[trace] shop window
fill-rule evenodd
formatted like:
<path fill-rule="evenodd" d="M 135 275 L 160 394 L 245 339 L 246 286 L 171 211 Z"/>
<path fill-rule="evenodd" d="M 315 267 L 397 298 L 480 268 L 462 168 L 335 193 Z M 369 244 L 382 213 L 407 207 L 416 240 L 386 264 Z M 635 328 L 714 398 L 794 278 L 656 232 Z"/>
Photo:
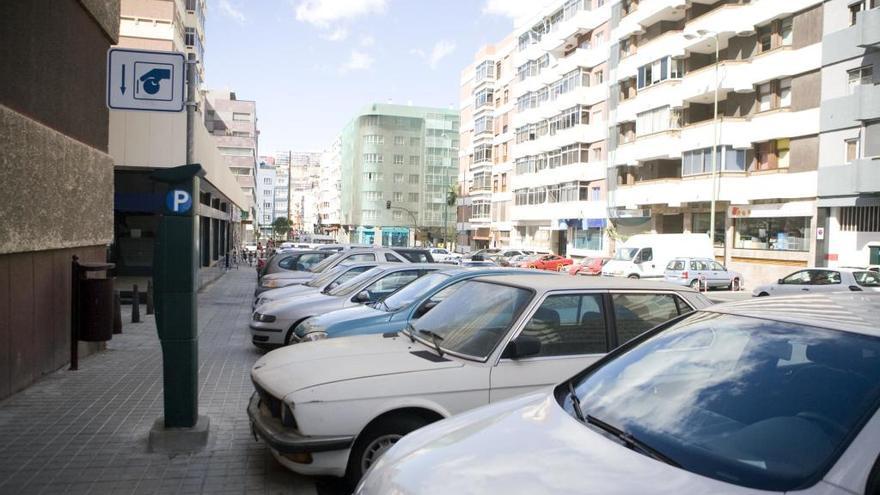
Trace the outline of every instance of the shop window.
<path fill-rule="evenodd" d="M 591 228 L 587 229 L 577 229 L 574 233 L 574 248 L 581 249 L 599 251 L 603 250 L 602 243 L 602 229 L 598 228 Z"/>
<path fill-rule="evenodd" d="M 708 235 L 710 234 L 709 213 L 693 213 L 691 218 L 692 222 L 691 231 L 694 233 L 704 233 Z M 715 233 L 715 247 L 723 247 L 725 242 L 725 231 L 724 227 L 726 212 L 716 212 L 714 225 Z"/>
<path fill-rule="evenodd" d="M 809 238 L 811 219 L 807 217 L 777 217 L 775 218 L 739 218 L 735 220 L 735 248 L 762 250 L 809 251 Z"/>

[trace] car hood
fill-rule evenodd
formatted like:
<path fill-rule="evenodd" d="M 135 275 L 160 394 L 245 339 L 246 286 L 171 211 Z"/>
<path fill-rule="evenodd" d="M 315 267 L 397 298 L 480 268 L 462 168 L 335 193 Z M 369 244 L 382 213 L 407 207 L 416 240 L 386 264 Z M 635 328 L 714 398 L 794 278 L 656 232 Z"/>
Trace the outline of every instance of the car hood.
<path fill-rule="evenodd" d="M 267 354 L 258 360 L 252 368 L 252 379 L 274 396 L 283 398 L 297 391 L 331 383 L 387 375 L 427 371 L 438 369 L 461 367 L 462 363 L 453 359 L 438 360 L 422 357 L 433 352 L 421 344 L 413 343 L 406 337 L 384 337 L 380 335 L 366 335 L 339 339 L 329 339 L 312 342 L 306 342 L 278 349 Z"/>
<path fill-rule="evenodd" d="M 326 295 L 320 292 L 318 293 L 304 294 L 300 297 L 271 301 L 261 305 L 259 313 L 273 315 L 280 318 L 298 317 L 301 315 L 310 316 L 335 309 L 343 304 L 344 298 Z"/>
<path fill-rule="evenodd" d="M 298 296 L 304 294 L 317 293 L 319 292 L 317 288 L 312 287 L 301 284 L 296 284 L 294 285 L 288 286 L 263 292 L 259 297 L 263 299 L 274 301 L 284 299 L 293 296 Z"/>
<path fill-rule="evenodd" d="M 769 493 L 739 487 L 697 475 L 655 460 L 627 448 L 577 421 L 560 407 L 549 390 L 480 408 L 428 426 L 408 435 L 382 456 L 368 473 L 356 495 L 374 495 L 392 493 L 400 495 L 479 494 L 495 493 L 514 494 L 600 494 L 605 495 L 647 493 L 664 494 L 714 495 L 719 493 L 758 494 Z"/>
<path fill-rule="evenodd" d="M 324 331 L 331 335 L 334 330 L 342 330 L 349 329 L 363 323 L 389 320 L 394 313 L 381 311 L 365 305 L 360 305 L 334 311 L 317 316 L 310 320 L 311 331 Z"/>

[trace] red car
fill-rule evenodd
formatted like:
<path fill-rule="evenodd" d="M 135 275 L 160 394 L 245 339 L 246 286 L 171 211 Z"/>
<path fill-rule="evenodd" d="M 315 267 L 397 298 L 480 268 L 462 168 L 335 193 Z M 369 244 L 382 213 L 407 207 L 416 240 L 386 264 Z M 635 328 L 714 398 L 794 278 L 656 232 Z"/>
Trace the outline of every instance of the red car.
<path fill-rule="evenodd" d="M 597 258 L 585 258 L 578 263 L 571 266 L 567 272 L 571 275 L 590 275 L 595 276 L 601 274 L 602 267 L 608 262 L 609 258 L 595 257 Z"/>
<path fill-rule="evenodd" d="M 548 254 L 539 256 L 520 265 L 525 268 L 531 268 L 554 271 L 560 271 L 564 270 L 564 267 L 573 264 L 573 260 L 572 259 L 553 254 Z"/>

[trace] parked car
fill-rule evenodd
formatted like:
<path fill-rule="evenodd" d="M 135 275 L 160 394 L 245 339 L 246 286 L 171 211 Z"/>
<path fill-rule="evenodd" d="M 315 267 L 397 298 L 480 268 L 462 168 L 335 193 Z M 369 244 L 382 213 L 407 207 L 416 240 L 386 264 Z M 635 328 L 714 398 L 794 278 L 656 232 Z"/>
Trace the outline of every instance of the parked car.
<path fill-rule="evenodd" d="M 499 266 L 492 261 L 484 259 L 479 260 L 475 260 L 463 258 L 458 262 L 458 266 L 465 267 L 492 267 Z"/>
<path fill-rule="evenodd" d="M 614 258 L 607 263 L 602 270 L 602 275 L 632 278 L 662 278 L 666 267 L 671 260 L 678 257 L 710 258 L 714 257 L 714 250 L 709 237 L 704 234 L 638 234 L 630 237 L 617 250 Z"/>
<path fill-rule="evenodd" d="M 431 248 L 430 252 L 435 262 L 444 263 L 454 263 L 461 258 L 461 255 L 457 253 L 451 252 L 444 248 Z"/>
<path fill-rule="evenodd" d="M 841 268 L 851 268 L 855 269 L 864 270 L 880 273 L 880 265 L 876 265 L 870 264 L 872 265 L 860 266 L 846 266 Z"/>
<path fill-rule="evenodd" d="M 541 274 L 533 270 L 511 269 L 501 269 L 497 267 L 451 268 L 426 275 L 411 283 L 379 302 L 351 307 L 310 318 L 299 325 L 293 330 L 300 341 L 308 341 L 339 337 L 401 331 L 411 322 L 417 319 L 462 286 L 464 281 L 486 275 Z"/>
<path fill-rule="evenodd" d="M 701 287 L 714 288 L 727 288 L 734 291 L 742 290 L 744 278 L 741 273 L 727 269 L 721 264 L 713 259 L 703 258 L 676 258 L 669 262 L 664 274 L 666 282 L 682 285 L 687 285 L 697 289 Z"/>
<path fill-rule="evenodd" d="M 304 294 L 309 294 L 331 290 L 364 272 L 378 265 L 378 262 L 360 262 L 362 263 L 341 264 L 326 270 L 314 278 L 292 285 L 263 292 L 255 299 L 253 309 L 269 302 L 300 296 Z"/>
<path fill-rule="evenodd" d="M 873 292 L 880 292 L 880 274 L 866 270 L 839 268 L 809 268 L 800 270 L 780 279 L 775 283 L 758 286 L 753 289 L 752 293 L 755 297 L 799 294 L 811 292 L 866 291 Z"/>
<path fill-rule="evenodd" d="M 361 262 L 392 262 L 409 263 L 408 259 L 392 250 L 383 248 L 376 249 L 356 249 L 346 250 L 336 253 L 329 251 L 315 251 L 328 255 L 323 261 L 306 270 L 300 270 L 296 271 L 284 270 L 268 274 L 261 278 L 255 292 L 255 297 L 268 290 L 306 282 L 321 273 L 340 264 L 345 264 Z"/>
<path fill-rule="evenodd" d="M 288 345 L 296 340 L 293 329 L 308 318 L 352 306 L 379 301 L 390 294 L 427 273 L 448 268 L 448 266 L 439 264 L 406 264 L 389 263 L 377 266 L 326 292 L 320 292 L 304 297 L 274 301 L 262 305 L 253 313 L 250 325 L 253 343 L 268 345 Z"/>
<path fill-rule="evenodd" d="M 268 258 L 263 268 L 260 272 L 259 279 L 267 275 L 284 271 L 306 270 L 318 264 L 334 253 L 330 252 L 313 250 L 298 250 L 291 248 L 291 250 L 284 252 L 279 252 Z"/>
<path fill-rule="evenodd" d="M 441 418 L 555 384 L 599 359 L 603 354 L 662 322 L 710 305 L 710 301 L 693 289 L 661 283 L 637 283 L 625 280 L 535 274 L 482 276 L 468 281 L 401 332 L 319 340 L 276 350 L 257 360 L 250 374 L 256 390 L 247 409 L 255 433 L 268 444 L 274 457 L 284 466 L 301 474 L 344 476 L 354 482 L 401 436 Z"/>
<path fill-rule="evenodd" d="M 602 267 L 611 259 L 606 257 L 586 257 L 576 263 L 572 264 L 568 270 L 569 275 L 583 275 L 594 276 L 601 275 Z"/>
<path fill-rule="evenodd" d="M 498 254 L 502 252 L 502 250 L 497 248 L 483 248 L 485 249 L 480 249 L 476 251 L 471 252 L 464 255 L 464 258 L 471 258 L 477 255 L 486 256 L 491 255 Z"/>
<path fill-rule="evenodd" d="M 523 268 L 529 268 L 552 271 L 562 271 L 565 267 L 573 264 L 573 260 L 559 255 L 551 254 L 544 254 L 546 255 L 541 255 L 534 259 L 525 262 L 520 265 Z"/>
<path fill-rule="evenodd" d="M 398 495 L 581 493 L 608 494 L 778 494 L 876 495 L 880 486 L 880 334 L 876 317 L 880 312 L 880 296 L 845 293 L 780 298 L 771 306 L 755 299 L 714 306 L 656 328 L 552 389 L 503 402 L 436 423 L 403 438 L 377 461 L 357 490 L 358 495 L 394 493 Z"/>
<path fill-rule="evenodd" d="M 422 248 L 413 248 L 393 247 L 392 249 L 397 253 L 404 257 L 412 263 L 434 263 L 435 261 L 431 254 L 430 250 Z"/>

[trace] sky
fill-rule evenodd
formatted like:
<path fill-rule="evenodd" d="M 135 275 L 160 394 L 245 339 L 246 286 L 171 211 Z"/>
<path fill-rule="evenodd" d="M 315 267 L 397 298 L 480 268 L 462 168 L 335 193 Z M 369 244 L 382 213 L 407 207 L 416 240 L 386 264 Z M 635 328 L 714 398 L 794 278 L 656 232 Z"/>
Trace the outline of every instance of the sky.
<path fill-rule="evenodd" d="M 259 154 L 266 155 L 282 150 L 319 151 L 325 149 L 359 109 L 374 102 L 457 108 L 461 70 L 472 62 L 475 53 L 482 45 L 499 41 L 511 32 L 517 19 L 529 14 L 544 0 L 208 0 L 205 52 L 206 84 L 210 89 L 232 89 L 240 100 L 256 100 L 259 135 Z"/>

